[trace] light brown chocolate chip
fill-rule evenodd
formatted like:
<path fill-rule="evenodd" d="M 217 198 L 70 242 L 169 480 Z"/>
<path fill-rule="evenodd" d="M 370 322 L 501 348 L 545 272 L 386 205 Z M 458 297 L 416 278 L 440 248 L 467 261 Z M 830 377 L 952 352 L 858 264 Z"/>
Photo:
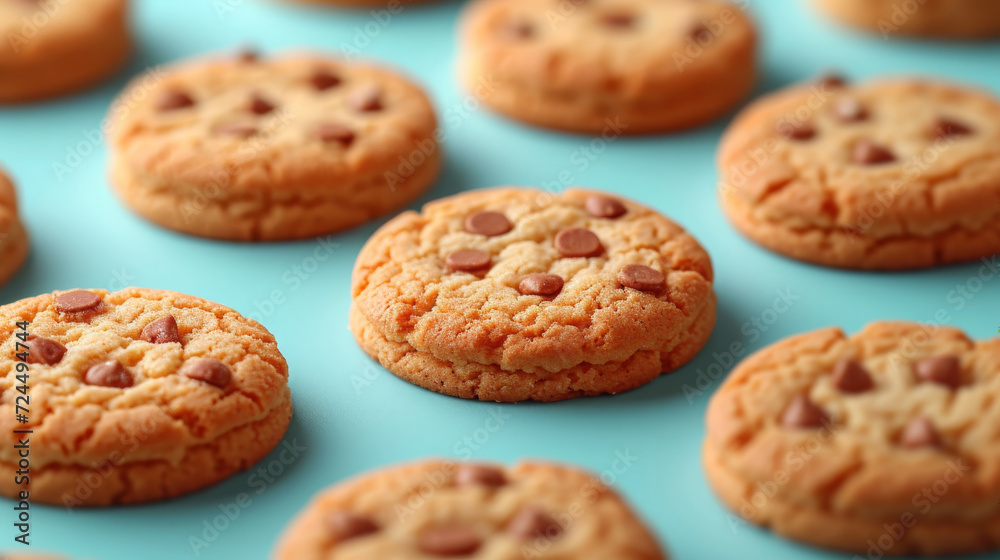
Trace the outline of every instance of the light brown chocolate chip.
<path fill-rule="evenodd" d="M 244 49 L 237 53 L 236 57 L 239 62 L 246 63 L 255 63 L 259 61 L 260 57 L 258 53 L 255 50 L 247 48 L 248 49 Z"/>
<path fill-rule="evenodd" d="M 618 282 L 624 287 L 651 293 L 658 293 L 666 288 L 666 277 L 662 272 L 647 266 L 634 264 L 630 264 L 623 267 L 618 274 Z"/>
<path fill-rule="evenodd" d="M 460 526 L 443 526 L 424 531 L 419 538 L 419 549 L 426 554 L 442 557 L 454 557 L 472 555 L 482 546 L 482 539 L 472 527 Z"/>
<path fill-rule="evenodd" d="M 487 252 L 476 250 L 460 250 L 447 255 L 446 262 L 451 269 L 455 271 L 475 271 L 484 269 L 489 267 L 491 263 L 491 255 Z"/>
<path fill-rule="evenodd" d="M 55 298 L 55 310 L 61 313 L 74 313 L 93 309 L 102 303 L 102 298 L 96 294 L 83 290 L 75 290 L 70 292 L 62 293 Z"/>
<path fill-rule="evenodd" d="M 373 86 L 369 86 L 354 92 L 349 99 L 350 106 L 357 111 L 362 112 L 375 112 L 383 109 L 382 95 L 380 89 Z"/>
<path fill-rule="evenodd" d="M 341 78 L 335 74 L 325 69 L 317 69 L 310 78 L 310 82 L 315 89 L 319 91 L 323 91 L 340 85 L 342 82 Z"/>
<path fill-rule="evenodd" d="M 544 537 L 553 538 L 562 533 L 562 528 L 553 518 L 540 508 L 536 506 L 528 506 L 520 511 L 513 519 L 507 527 L 507 532 L 518 539 L 525 540 L 530 540 Z"/>
<path fill-rule="evenodd" d="M 689 28 L 686 34 L 688 39 L 697 43 L 704 44 L 711 42 L 714 37 L 710 30 L 703 24 L 698 23 Z"/>
<path fill-rule="evenodd" d="M 864 121 L 868 118 L 868 114 L 867 110 L 860 102 L 853 98 L 842 98 L 835 103 L 834 110 L 834 115 L 840 122 L 847 123 Z"/>
<path fill-rule="evenodd" d="M 503 470 L 495 466 L 478 464 L 464 464 L 457 470 L 455 481 L 456 485 L 460 487 L 475 486 L 484 486 L 492 488 L 503 487 L 506 483 L 506 478 Z"/>
<path fill-rule="evenodd" d="M 611 29 L 622 30 L 633 28 L 636 22 L 636 17 L 632 14 L 624 12 L 610 12 L 601 16 L 600 20 L 603 25 Z"/>
<path fill-rule="evenodd" d="M 904 429 L 900 437 L 900 444 L 905 447 L 910 449 L 927 447 L 932 447 L 939 448 L 943 446 L 941 437 L 934 425 L 929 419 L 921 417 L 913 420 L 908 423 Z"/>
<path fill-rule="evenodd" d="M 612 219 L 617 218 L 623 215 L 627 212 L 626 206 L 617 199 L 605 196 L 597 195 L 592 195 L 587 198 L 585 202 L 585 208 L 588 213 L 595 217 Z"/>
<path fill-rule="evenodd" d="M 379 527 L 371 518 L 350 512 L 343 512 L 336 512 L 327 517 L 327 527 L 333 537 L 337 542 L 341 542 L 375 533 L 379 531 Z"/>
<path fill-rule="evenodd" d="M 810 400 L 808 396 L 804 395 L 798 395 L 786 409 L 782 415 L 781 422 L 784 427 L 795 429 L 815 428 L 822 427 L 829 418 L 826 412 L 821 408 Z"/>
<path fill-rule="evenodd" d="M 510 231 L 513 227 L 510 221 L 502 214 L 498 212 L 486 211 L 482 211 L 469 214 L 464 221 L 464 226 L 467 231 L 489 237 L 501 235 Z"/>
<path fill-rule="evenodd" d="M 866 140 L 862 140 L 855 145 L 852 155 L 852 158 L 855 163 L 866 165 L 876 165 L 893 162 L 897 159 L 894 154 L 887 148 L 879 144 Z"/>
<path fill-rule="evenodd" d="M 574 258 L 591 257 L 599 255 L 603 252 L 603 247 L 597 235 L 590 231 L 584 228 L 569 228 L 559 232 L 555 238 L 554 243 L 556 249 L 563 256 L 569 258 Z"/>
<path fill-rule="evenodd" d="M 952 389 L 957 389 L 962 383 L 960 361 L 957 356 L 938 356 L 921 359 L 914 366 L 914 373 L 917 379 L 923 382 L 935 383 L 946 386 Z"/>
<path fill-rule="evenodd" d="M 178 90 L 168 90 L 161 93 L 158 97 L 156 105 L 157 109 L 162 112 L 166 112 L 194 106 L 195 102 L 192 97 L 185 92 Z"/>
<path fill-rule="evenodd" d="M 959 137 L 970 135 L 973 133 L 971 128 L 954 120 L 943 118 L 939 118 L 934 126 L 934 136 L 939 139 Z"/>
<path fill-rule="evenodd" d="M 133 386 L 133 377 L 124 367 L 120 362 L 113 360 L 100 363 L 90 367 L 84 376 L 83 380 L 86 384 L 106 387 L 119 388 L 127 388 Z"/>
<path fill-rule="evenodd" d="M 28 348 L 27 351 L 28 355 L 26 359 L 27 363 L 38 364 L 53 365 L 60 362 L 67 350 L 67 348 L 59 342 L 49 339 L 32 335 L 30 335 L 25 343 Z"/>
<path fill-rule="evenodd" d="M 140 333 L 141 340 L 155 344 L 159 344 L 180 342 L 181 340 L 176 320 L 173 316 L 168 314 L 147 324 Z"/>
<path fill-rule="evenodd" d="M 258 130 L 257 128 L 253 126 L 233 123 L 218 125 L 213 131 L 217 134 L 227 136 L 232 136 L 244 138 L 248 138 L 257 134 Z"/>
<path fill-rule="evenodd" d="M 861 393 L 873 389 L 873 382 L 869 373 L 860 363 L 852 359 L 846 358 L 839 361 L 835 366 L 833 372 L 833 384 L 840 391 L 846 393 Z"/>
<path fill-rule="evenodd" d="M 247 110 L 255 114 L 260 115 L 268 114 L 274 110 L 275 106 L 260 96 L 255 94 L 251 98 L 247 106 Z"/>
<path fill-rule="evenodd" d="M 192 379 L 205 382 L 220 388 L 225 388 L 231 381 L 232 373 L 229 367 L 224 363 L 217 359 L 211 358 L 192 358 L 185 363 L 181 368 L 180 373 Z"/>
<path fill-rule="evenodd" d="M 535 34 L 535 29 L 530 23 L 523 21 L 509 21 L 500 28 L 500 34 L 505 38 L 518 40 L 531 39 Z"/>
<path fill-rule="evenodd" d="M 812 125 L 808 123 L 803 123 L 793 124 L 785 123 L 778 126 L 778 133 L 787 140 L 802 141 L 806 141 L 812 139 L 816 136 L 817 132 L 816 128 Z"/>
<path fill-rule="evenodd" d="M 558 294 L 562 289 L 564 285 L 564 281 L 562 277 L 552 274 L 531 274 L 522 279 L 518 285 L 518 289 L 522 294 L 527 295 L 552 296 Z"/>
<path fill-rule="evenodd" d="M 822 75 L 816 80 L 816 84 L 822 88 L 827 89 L 835 89 L 844 87 L 848 81 L 844 77 L 837 74 L 828 73 Z"/>
<path fill-rule="evenodd" d="M 316 136 L 324 143 L 338 143 L 346 147 L 351 145 L 355 139 L 355 133 L 349 128 L 343 125 L 332 123 L 325 123 L 317 126 L 315 132 Z"/>

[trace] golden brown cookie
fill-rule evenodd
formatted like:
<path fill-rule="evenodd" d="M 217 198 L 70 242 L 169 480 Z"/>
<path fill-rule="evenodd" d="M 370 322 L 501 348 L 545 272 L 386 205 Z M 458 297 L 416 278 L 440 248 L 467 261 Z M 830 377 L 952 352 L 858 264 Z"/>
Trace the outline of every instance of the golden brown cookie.
<path fill-rule="evenodd" d="M 405 212 L 374 233 L 360 253 L 354 268 L 350 325 L 360 346 L 392 373 L 422 387 L 457 397 L 510 402 L 526 400 L 549 401 L 630 390 L 686 363 L 701 349 L 714 327 L 716 306 L 709 255 L 689 233 L 654 210 L 610 194 L 572 188 L 557 196 L 535 189 L 501 188 L 468 192 L 426 204 L 421 212 Z"/>
<path fill-rule="evenodd" d="M 13 185 L 0 168 L 0 284 L 4 283 L 12 277 L 20 269 L 27 257 L 29 250 L 29 243 L 25 229 L 19 217 L 17 199 Z"/>
<path fill-rule="evenodd" d="M 33 101 L 73 92 L 90 86 L 108 77 L 123 66 L 131 52 L 131 41 L 128 29 L 128 0 L 2 0 L 0 4 L 0 81 L 0 103 Z"/>
<path fill-rule="evenodd" d="M 794 540 L 878 558 L 899 555 L 936 556 L 1000 549 L 1000 338 L 975 342 L 958 329 L 903 322 L 878 322 L 849 337 L 836 327 L 799 335 L 763 349 L 739 364 L 711 400 L 708 411 L 704 464 L 710 483 L 732 511 L 731 524 L 756 523 Z"/>
<path fill-rule="evenodd" d="M 296 55 L 273 59 L 244 56 L 179 64 L 151 83 L 140 77 L 122 95 L 136 100 L 128 111 L 112 111 L 112 181 L 124 202 L 142 216 L 168 228 L 205 237 L 250 241 L 304 238 L 346 229 L 402 206 L 427 190 L 437 178 L 441 157 L 437 139 L 436 117 L 425 93 L 413 83 L 385 69 L 349 64 L 325 56 Z"/>
<path fill-rule="evenodd" d="M 0 444 L 0 493 L 11 498 L 28 491 L 31 502 L 75 506 L 97 506 L 145 502 L 174 497 L 206 487 L 256 463 L 278 443 L 288 427 L 292 411 L 287 379 L 287 366 L 270 333 L 258 323 L 216 303 L 169 291 L 129 288 L 121 291 L 79 290 L 40 295 L 0 307 Z M 19 446 L 27 439 L 30 450 L 30 474 L 19 475 Z M 31 430 L 22 435 L 14 430 Z"/>
<path fill-rule="evenodd" d="M 314 499 L 286 531 L 273 557 L 277 560 L 340 560 L 469 557 L 485 560 L 513 560 L 521 558 L 592 560 L 667 560 L 664 553 L 642 521 L 615 492 L 590 475 L 570 467 L 524 462 L 510 468 L 481 464 L 461 464 L 432 460 L 369 473 L 331 488 Z"/>
<path fill-rule="evenodd" d="M 860 0 L 814 0 L 818 8 L 839 20 L 854 26 L 877 32 L 887 39 L 894 34 L 959 39 L 977 39 L 1000 35 L 1000 4 L 994 0 L 904 0 L 882 1 Z"/>
<path fill-rule="evenodd" d="M 733 3 L 713 0 L 590 0 L 583 2 L 568 0 L 476 0 L 467 7 L 462 31 L 462 81 L 484 104 L 510 117 L 541 126 L 571 131 L 615 135 L 670 131 L 700 125 L 727 112 L 750 92 L 756 76 L 755 53 L 756 31 L 749 17 Z"/>
<path fill-rule="evenodd" d="M 719 151 L 722 208 L 738 230 L 763 246 L 796 259 L 836 267 L 882 270 L 916 268 L 976 259 L 1000 252 L 1000 101 L 988 94 L 942 82 L 899 79 L 850 86 L 830 77 L 817 83 L 796 86 L 757 101 L 739 116 L 725 133 Z"/>

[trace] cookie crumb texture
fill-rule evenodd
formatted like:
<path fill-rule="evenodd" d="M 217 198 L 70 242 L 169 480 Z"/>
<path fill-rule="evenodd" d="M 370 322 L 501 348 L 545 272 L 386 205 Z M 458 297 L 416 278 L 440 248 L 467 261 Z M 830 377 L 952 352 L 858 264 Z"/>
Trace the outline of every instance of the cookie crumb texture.
<path fill-rule="evenodd" d="M 994 0 L 912 0 L 908 2 L 874 2 L 870 0 L 814 0 L 816 5 L 823 11 L 839 20 L 854 26 L 876 32 L 887 38 L 897 35 L 906 36 L 921 36 L 960 39 L 980 39 L 1000 35 L 1000 5 Z"/>
<path fill-rule="evenodd" d="M 277 560 L 341 560 L 463 557 L 487 560 L 516 560 L 521 558 L 595 560 L 667 560 L 652 534 L 617 494 L 590 475 L 568 467 L 535 463 L 521 463 L 510 468 L 490 465 L 464 464 L 433 460 L 369 473 L 332 488 L 316 497 L 286 531 L 273 556 Z"/>
<path fill-rule="evenodd" d="M 246 241 L 278 240 L 310 237 L 350 228 L 408 203 L 431 186 L 438 176 L 441 156 L 436 134 L 436 118 L 427 96 L 418 86 L 391 72 L 374 67 L 355 65 L 322 56 L 294 55 L 278 58 L 242 56 L 190 62 L 134 80 L 111 109 L 112 181 L 124 202 L 141 216 L 168 228 L 204 237 Z"/>
<path fill-rule="evenodd" d="M 760 100 L 744 111 L 724 134 L 719 153 L 721 205 L 731 222 L 746 236 L 772 250 L 796 259 L 829 266 L 863 269 L 909 269 L 977 259 L 1000 252 L 1000 101 L 988 94 L 939 82 L 904 79 L 851 85 L 832 80 L 797 86 Z"/>
<path fill-rule="evenodd" d="M 0 103 L 30 102 L 74 92 L 96 84 L 117 71 L 125 64 L 131 51 L 131 40 L 128 28 L 128 0 L 62 0 L 58 1 L 0 0 L 0 81 Z"/>
<path fill-rule="evenodd" d="M 6 282 L 17 273 L 25 261 L 29 252 L 29 241 L 24 227 L 19 216 L 17 198 L 14 186 L 0 168 L 0 285 Z"/>
<path fill-rule="evenodd" d="M 541 126 L 570 131 L 614 135 L 664 132 L 701 125 L 725 113 L 749 94 L 756 79 L 756 30 L 748 15 L 734 3 L 711 0 L 587 0 L 477 0 L 469 4 L 462 22 L 462 81 L 482 103 L 510 117 Z"/>
<path fill-rule="evenodd" d="M 354 269 L 350 325 L 361 348 L 396 375 L 427 389 L 458 397 L 509 402 L 527 400 L 549 401 L 630 390 L 688 362 L 705 344 L 714 326 L 716 306 L 709 255 L 689 233 L 653 210 L 607 193 L 570 189 L 557 196 L 536 189 L 498 188 L 465 193 L 426 204 L 421 213 L 405 212 L 378 230 L 361 250 Z"/>
<path fill-rule="evenodd" d="M 704 464 L 709 481 L 739 522 L 757 523 L 794 540 L 865 555 L 874 548 L 878 555 L 946 555 L 1000 549 L 1000 338 L 975 342 L 957 329 L 902 322 L 878 322 L 849 337 L 835 327 L 796 336 L 761 350 L 739 365 L 713 397 L 708 408 Z"/>
<path fill-rule="evenodd" d="M 174 497 L 203 488 L 248 467 L 262 458 L 279 442 L 289 424 L 292 412 L 286 362 L 277 349 L 273 336 L 260 324 L 218 304 L 174 292 L 133 288 L 116 292 L 81 290 L 40 295 L 0 307 L 0 372 L 0 494 L 13 497 L 22 488 L 14 484 L 17 457 L 15 429 L 31 429 L 31 468 L 29 489 L 32 501 L 70 507 L 138 503 Z M 14 423 L 18 395 L 15 350 L 17 321 L 29 321 L 29 424 Z M 174 317 L 178 341 L 172 341 L 173 329 L 163 327 L 163 317 Z"/>

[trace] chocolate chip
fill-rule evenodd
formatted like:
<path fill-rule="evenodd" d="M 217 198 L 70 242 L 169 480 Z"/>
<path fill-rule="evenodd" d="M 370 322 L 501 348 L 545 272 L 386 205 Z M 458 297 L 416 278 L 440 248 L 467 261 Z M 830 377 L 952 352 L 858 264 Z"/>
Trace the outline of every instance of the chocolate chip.
<path fill-rule="evenodd" d="M 862 121 L 868 119 L 868 113 L 865 107 L 858 101 L 852 98 L 842 98 L 835 103 L 834 110 L 834 114 L 839 121 L 846 123 Z"/>
<path fill-rule="evenodd" d="M 379 531 L 379 526 L 369 517 L 349 512 L 336 512 L 327 517 L 327 527 L 336 541 L 341 542 L 375 533 Z"/>
<path fill-rule="evenodd" d="M 502 213 L 487 211 L 482 211 L 469 214 L 464 221 L 464 226 L 467 231 L 489 237 L 501 235 L 510 231 L 513 227 L 510 221 Z"/>
<path fill-rule="evenodd" d="M 274 110 L 275 106 L 258 95 L 254 94 L 248 103 L 247 110 L 255 114 L 260 115 L 268 114 Z"/>
<path fill-rule="evenodd" d="M 626 206 L 617 199 L 605 196 L 597 195 L 592 195 L 587 198 L 585 204 L 586 211 L 591 215 L 595 217 L 613 219 L 624 215 L 627 211 Z"/>
<path fill-rule="evenodd" d="M 934 383 L 946 386 L 952 389 L 958 388 L 962 383 L 960 360 L 955 356 L 938 356 L 921 359 L 914 366 L 914 374 L 919 381 Z"/>
<path fill-rule="evenodd" d="M 343 125 L 331 123 L 325 123 L 317 126 L 315 132 L 316 136 L 322 141 L 326 143 L 339 143 L 346 147 L 351 145 L 355 138 L 355 133 L 349 128 Z"/>
<path fill-rule="evenodd" d="M 845 86 L 847 82 L 844 77 L 836 74 L 825 74 L 816 79 L 816 84 L 822 88 L 827 88 L 832 89 L 841 88 Z"/>
<path fill-rule="evenodd" d="M 88 310 L 96 307 L 102 303 L 102 298 L 96 294 L 83 290 L 74 290 L 74 291 L 62 293 L 55 298 L 55 310 L 61 313 L 74 313 Z"/>
<path fill-rule="evenodd" d="M 381 97 L 381 91 L 375 87 L 367 87 L 356 91 L 351 96 L 349 102 L 350 106 L 354 109 L 361 112 L 375 112 L 383 109 L 383 105 Z"/>
<path fill-rule="evenodd" d="M 253 126 L 240 124 L 232 124 L 223 124 L 216 127 L 213 131 L 217 134 L 229 136 L 234 136 L 244 138 L 248 138 L 258 133 L 258 128 Z"/>
<path fill-rule="evenodd" d="M 939 118 L 935 124 L 934 129 L 934 136 L 940 139 L 965 136 L 972 134 L 973 132 L 971 128 L 963 124 L 953 120 L 944 118 Z"/>
<path fill-rule="evenodd" d="M 805 395 L 798 395 L 783 413 L 781 418 L 781 422 L 785 427 L 794 429 L 807 428 L 817 428 L 822 426 L 828 420 L 828 416 L 824 410 L 815 404 Z"/>
<path fill-rule="evenodd" d="M 860 393 L 865 392 L 873 388 L 873 382 L 870 375 L 866 369 L 858 362 L 848 358 L 839 361 L 835 366 L 833 372 L 833 383 L 836 388 L 842 392 L 847 393 Z"/>
<path fill-rule="evenodd" d="M 508 533 L 522 540 L 528 540 L 545 537 L 552 538 L 561 534 L 562 528 L 552 517 L 536 506 L 528 506 L 520 511 L 513 519 L 507 527 Z"/>
<path fill-rule="evenodd" d="M 211 358 L 194 358 L 187 361 L 181 368 L 180 373 L 192 379 L 205 382 L 220 388 L 224 388 L 230 383 L 232 375 L 230 368 L 224 363 L 217 359 Z"/>
<path fill-rule="evenodd" d="M 147 324 L 140 333 L 140 339 L 144 341 L 156 344 L 172 343 L 181 341 L 180 335 L 176 321 L 173 316 L 168 314 Z"/>
<path fill-rule="evenodd" d="M 856 144 L 853 151 L 852 158 L 855 163 L 867 165 L 877 165 L 892 162 L 896 159 L 893 153 L 886 147 L 870 141 L 862 140 Z"/>
<path fill-rule="evenodd" d="M 943 444 L 940 435 L 932 422 L 926 418 L 918 418 L 909 422 L 905 427 L 900 437 L 900 444 L 907 448 L 912 448 L 933 447 L 940 448 Z"/>
<path fill-rule="evenodd" d="M 601 23 L 609 28 L 621 30 L 627 29 L 634 26 L 636 19 L 634 15 L 622 12 L 613 12 L 602 15 L 600 19 Z"/>
<path fill-rule="evenodd" d="M 319 69 L 314 72 L 310 79 L 310 82 L 316 90 L 323 91 L 340 85 L 342 81 L 340 77 L 327 70 Z"/>
<path fill-rule="evenodd" d="M 503 25 L 500 30 L 502 36 L 512 39 L 528 39 L 533 37 L 535 33 L 534 27 L 530 23 L 523 21 L 510 21 Z"/>
<path fill-rule="evenodd" d="M 647 266 L 634 264 L 630 264 L 623 267 L 618 274 L 618 281 L 622 286 L 645 292 L 656 293 L 660 292 L 666 288 L 666 279 L 663 273 L 657 270 Z"/>
<path fill-rule="evenodd" d="M 603 252 L 603 247 L 598 237 L 592 232 L 584 228 L 571 228 L 560 231 L 556 236 L 554 242 L 555 247 L 560 254 L 565 257 L 570 258 L 590 257 L 598 255 Z"/>
<path fill-rule="evenodd" d="M 171 111 L 194 106 L 195 103 L 192 97 L 183 91 L 177 90 L 168 90 L 161 93 L 157 101 L 157 110 L 164 112 Z"/>
<path fill-rule="evenodd" d="M 490 267 L 491 262 L 491 255 L 487 252 L 476 250 L 459 250 L 448 255 L 446 261 L 449 267 L 455 271 L 475 271 Z"/>
<path fill-rule="evenodd" d="M 453 557 L 470 555 L 476 552 L 482 545 L 482 540 L 473 528 L 463 526 L 443 526 L 424 531 L 419 538 L 419 549 L 426 554 L 442 557 Z"/>
<path fill-rule="evenodd" d="M 793 124 L 785 123 L 778 126 L 778 131 L 781 136 L 788 140 L 804 141 L 809 140 L 815 137 L 817 133 L 816 127 L 808 123 L 803 123 Z"/>
<path fill-rule="evenodd" d="M 465 464 L 460 467 L 457 472 L 455 481 L 457 486 L 461 487 L 466 486 L 485 486 L 493 488 L 503 487 L 506 483 L 506 478 L 502 469 L 490 465 L 470 464 Z"/>
<path fill-rule="evenodd" d="M 518 289 L 522 294 L 527 295 L 552 296 L 558 294 L 564 286 L 564 281 L 562 277 L 552 274 L 531 274 L 522 279 L 518 285 Z"/>
<path fill-rule="evenodd" d="M 53 340 L 32 335 L 29 336 L 26 342 L 28 356 L 26 361 L 29 363 L 51 365 L 59 363 L 68 349 L 60 343 Z"/>
<path fill-rule="evenodd" d="M 124 367 L 120 362 L 113 360 L 100 363 L 90 367 L 84 376 L 83 380 L 86 384 L 106 387 L 123 388 L 131 387 L 133 384 L 133 377 Z"/>
<path fill-rule="evenodd" d="M 237 53 L 237 61 L 244 63 L 254 63 L 260 60 L 260 56 L 255 50 L 247 48 L 249 49 L 244 49 Z"/>
<path fill-rule="evenodd" d="M 714 37 L 710 30 L 704 25 L 699 23 L 691 27 L 687 32 L 687 38 L 697 43 L 708 44 Z"/>

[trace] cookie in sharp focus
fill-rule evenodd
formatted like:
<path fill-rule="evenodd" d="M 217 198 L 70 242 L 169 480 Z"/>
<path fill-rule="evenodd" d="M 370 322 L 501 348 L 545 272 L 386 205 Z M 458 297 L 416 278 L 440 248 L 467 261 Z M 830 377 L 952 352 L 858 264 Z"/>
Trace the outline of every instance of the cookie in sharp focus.
<path fill-rule="evenodd" d="M 430 460 L 364 474 L 319 494 L 287 528 L 272 558 L 279 560 L 470 557 L 496 559 L 520 558 L 598 560 L 666 560 L 666 556 L 644 523 L 617 494 L 594 477 L 571 467 L 526 461 L 511 467 Z"/>
<path fill-rule="evenodd" d="M 137 79 L 121 96 L 121 100 L 134 100 L 128 110 L 111 109 L 112 182 L 125 204 L 140 215 L 167 228 L 204 237 L 248 241 L 262 241 L 310 237 L 346 229 L 403 206 L 429 188 L 437 178 L 441 162 L 435 114 L 427 96 L 418 86 L 393 72 L 321 55 L 291 55 L 269 59 L 249 52 L 236 56 L 190 62 L 165 69 L 157 80 Z"/>
<path fill-rule="evenodd" d="M 613 136 L 671 131 L 700 125 L 724 114 L 749 94 L 755 80 L 756 30 L 748 15 L 733 3 L 713 0 L 592 0 L 581 2 L 566 0 L 477 0 L 470 3 L 463 18 L 461 54 L 462 82 L 482 103 L 507 116 L 533 124 L 556 129 Z"/>
<path fill-rule="evenodd" d="M 4 283 L 16 274 L 25 261 L 29 252 L 29 241 L 24 227 L 19 216 L 17 198 L 13 184 L 0 168 L 0 284 Z"/>
<path fill-rule="evenodd" d="M 721 179 L 721 204 L 730 221 L 746 236 L 769 249 L 793 258 L 828 266 L 864 269 L 909 269 L 977 259 L 1000 252 L 1000 100 L 990 94 L 944 82 L 901 78 L 852 85 L 832 75 L 813 83 L 794 86 L 756 102 L 739 115 L 723 136 L 718 155 Z"/>
<path fill-rule="evenodd" d="M 3 447 L 0 451 L 0 494 L 10 497 L 29 490 L 31 501 L 68 507 L 131 504 L 170 498 L 201 489 L 253 465 L 278 444 L 289 424 L 292 411 L 286 364 L 271 335 L 262 325 L 220 305 L 199 298 L 168 291 L 130 288 L 121 291 L 73 290 L 36 296 L 0 307 L 0 425 Z M 31 429 L 31 483 L 15 482 L 17 429 Z M 26 380 L 30 399 L 26 422 L 18 423 L 14 412 Z M 24 332 L 17 323 L 30 322 Z"/>
<path fill-rule="evenodd" d="M 29 0 L 5 0 L 0 2 L 0 83 L 0 103 L 29 102 L 74 92 L 98 83 L 113 74 L 124 65 L 131 51 L 131 42 L 128 26 L 128 0 L 69 0 L 51 1 Z"/>
<path fill-rule="evenodd" d="M 768 527 L 783 536 L 814 545 L 847 551 L 868 557 L 957 555 L 996 549 L 1000 543 L 1000 351 L 1000 338 L 975 341 L 958 329 L 905 322 L 876 322 L 850 337 L 835 327 L 795 336 L 761 350 L 738 365 L 710 401 L 703 459 L 708 481 L 731 510 L 729 526 L 752 523 Z"/>
<path fill-rule="evenodd" d="M 1000 35 L 1000 4 L 992 0 L 913 0 L 902 2 L 875 2 L 868 0 L 814 0 L 815 5 L 827 14 L 845 23 L 880 34 L 886 39 L 894 35 L 962 39 L 981 39 Z"/>
<path fill-rule="evenodd" d="M 710 257 L 694 238 L 682 228 L 654 210 L 609 193 L 572 188 L 558 195 L 530 188 L 497 188 L 468 192 L 429 203 L 419 212 L 406 212 L 387 223 L 372 236 L 360 252 L 354 268 L 350 325 L 359 346 L 395 375 L 427 389 L 462 398 L 501 401 L 548 401 L 631 390 L 689 361 L 706 342 L 714 326 L 716 306 Z"/>

